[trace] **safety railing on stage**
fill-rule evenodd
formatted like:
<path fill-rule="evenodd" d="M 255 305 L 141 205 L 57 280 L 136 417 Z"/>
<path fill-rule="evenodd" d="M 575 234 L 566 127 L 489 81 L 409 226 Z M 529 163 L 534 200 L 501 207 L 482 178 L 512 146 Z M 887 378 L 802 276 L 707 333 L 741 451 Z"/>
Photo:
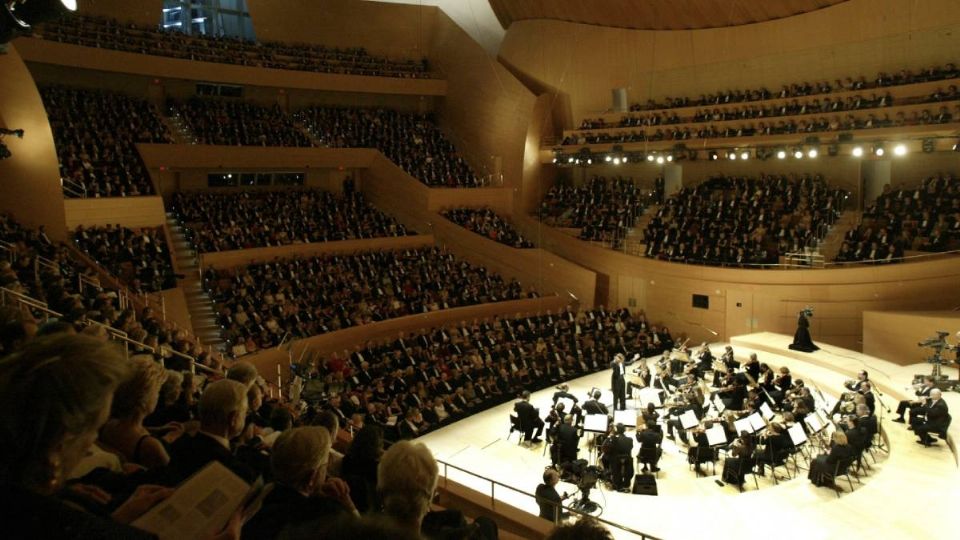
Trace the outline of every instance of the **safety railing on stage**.
<path fill-rule="evenodd" d="M 536 495 L 510 486 L 448 463 L 442 460 L 437 460 L 441 467 L 441 480 L 443 487 L 447 487 L 447 481 L 451 480 L 462 484 L 462 482 L 450 477 L 450 469 L 468 476 L 474 482 L 479 481 L 486 484 L 489 488 L 490 508 L 496 510 L 497 501 L 497 490 L 510 492 L 535 505 L 537 504 Z M 659 538 L 624 525 L 594 516 L 590 516 L 605 526 L 642 540 L 662 540 Z M 588 514 L 571 507 L 559 505 L 565 512 L 587 518 Z M 623 534 L 616 534 L 617 538 L 623 538 Z M 472 484 L 466 486 L 476 489 Z M 501 505 L 508 504 L 501 500 Z M 484 488 L 483 493 L 488 492 Z"/>

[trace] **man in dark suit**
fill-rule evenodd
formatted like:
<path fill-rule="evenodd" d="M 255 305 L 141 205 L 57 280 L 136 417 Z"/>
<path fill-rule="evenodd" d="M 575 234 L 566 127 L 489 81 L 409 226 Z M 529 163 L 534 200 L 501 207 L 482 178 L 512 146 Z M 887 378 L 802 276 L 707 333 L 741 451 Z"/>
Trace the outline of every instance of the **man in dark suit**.
<path fill-rule="evenodd" d="M 662 432 L 649 425 L 645 425 L 643 429 L 636 433 L 636 439 L 640 446 L 638 457 L 642 465 L 642 471 L 645 472 L 649 469 L 653 472 L 660 471 L 657 466 L 660 456 L 660 446 L 663 436 Z"/>
<path fill-rule="evenodd" d="M 611 364 L 611 386 L 614 401 L 613 406 L 614 410 L 622 410 L 626 409 L 626 395 L 624 358 L 622 354 L 617 354 Z"/>
<path fill-rule="evenodd" d="M 593 414 L 609 414 L 609 411 L 605 404 L 600 402 L 601 392 L 598 390 L 592 394 L 592 399 L 585 402 L 583 408 L 584 413 L 588 415 Z"/>
<path fill-rule="evenodd" d="M 632 453 L 633 445 L 633 440 L 625 435 L 625 425 L 618 423 L 615 427 L 615 433 L 612 437 L 607 455 L 609 461 L 611 473 L 611 481 L 615 490 L 621 490 L 629 488 L 634 472 Z"/>
<path fill-rule="evenodd" d="M 540 437 L 544 427 L 544 422 L 539 416 L 537 409 L 529 403 L 530 396 L 530 392 L 525 390 L 521 396 L 521 400 L 515 404 L 514 408 L 524 432 L 524 437 L 532 442 L 541 442 Z"/>
<path fill-rule="evenodd" d="M 398 425 L 399 438 L 402 440 L 413 439 L 419 436 L 421 430 L 417 421 L 421 414 L 418 408 L 412 407 L 407 410 L 403 421 Z"/>
<path fill-rule="evenodd" d="M 566 398 L 572 400 L 574 404 L 578 404 L 579 399 L 569 392 L 569 385 L 564 384 L 557 387 L 557 391 L 553 395 L 553 403 L 556 404 L 558 400 L 562 398 Z"/>
<path fill-rule="evenodd" d="M 559 518 L 566 517 L 561 509 L 563 497 L 557 492 L 556 487 L 560 479 L 559 473 L 554 469 L 550 468 L 545 470 L 543 474 L 543 483 L 537 487 L 535 493 L 537 502 L 540 509 L 539 517 L 543 518 L 555 523 L 557 522 Z"/>
<path fill-rule="evenodd" d="M 922 387 L 915 392 L 916 396 L 920 399 L 914 400 L 903 400 L 899 402 L 896 412 L 899 416 L 893 422 L 905 423 L 904 415 L 909 410 L 911 419 L 923 405 L 924 398 L 929 397 L 931 391 L 935 388 L 934 383 L 934 379 L 930 376 L 926 376 Z"/>
<path fill-rule="evenodd" d="M 170 452 L 171 460 L 168 468 L 170 485 L 175 485 L 189 477 L 212 461 L 218 461 L 248 482 L 253 481 L 257 475 L 253 469 L 235 456 L 230 447 L 230 440 L 240 434 L 243 430 L 248 406 L 246 386 L 236 381 L 225 379 L 210 384 L 204 391 L 199 402 L 200 420 L 200 429 L 194 436 L 181 436 L 172 446 Z"/>
<path fill-rule="evenodd" d="M 554 439 L 558 449 L 558 459 L 559 463 L 576 461 L 580 438 L 577 428 L 573 424 L 573 420 L 572 415 L 566 415 L 561 423 L 556 429 Z"/>
<path fill-rule="evenodd" d="M 935 389 L 930 392 L 930 397 L 921 410 L 926 418 L 922 421 L 918 420 L 913 426 L 915 434 L 919 437 L 918 443 L 928 446 L 932 445 L 936 441 L 928 434 L 931 432 L 939 432 L 945 430 L 951 421 L 946 402 L 942 398 L 942 393 L 940 389 Z"/>

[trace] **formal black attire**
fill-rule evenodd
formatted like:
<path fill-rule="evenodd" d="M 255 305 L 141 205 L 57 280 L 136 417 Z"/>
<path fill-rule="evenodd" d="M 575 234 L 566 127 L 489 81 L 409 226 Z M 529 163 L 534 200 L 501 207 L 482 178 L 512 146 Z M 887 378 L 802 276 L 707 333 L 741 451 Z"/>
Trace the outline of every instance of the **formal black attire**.
<path fill-rule="evenodd" d="M 558 459 L 560 463 L 575 461 L 577 457 L 580 436 L 576 427 L 562 422 L 556 429 L 554 440 L 558 450 Z"/>
<path fill-rule="evenodd" d="M 378 477 L 377 472 L 379 461 L 371 459 L 359 458 L 348 452 L 343 458 L 339 475 L 348 485 L 350 489 L 350 497 L 358 511 L 363 513 L 376 508 L 376 489 Z"/>
<path fill-rule="evenodd" d="M 793 342 L 789 347 L 790 349 L 810 353 L 819 350 L 819 348 L 812 341 L 809 330 L 809 322 L 804 314 L 800 313 L 798 317 L 797 327 Z"/>
<path fill-rule="evenodd" d="M 843 461 L 852 462 L 856 454 L 856 450 L 849 445 L 842 445 L 832 444 L 829 454 L 822 454 L 818 456 L 811 462 L 808 477 L 814 485 L 821 486 L 828 485 L 832 485 L 835 479 L 833 477 L 838 463 Z"/>
<path fill-rule="evenodd" d="M 598 400 L 591 399 L 584 403 L 583 410 L 585 414 L 609 414 L 609 410 L 607 409 L 606 405 L 602 403 Z"/>
<path fill-rule="evenodd" d="M 539 517 L 546 519 L 552 522 L 556 522 L 560 514 L 562 501 L 561 497 L 554 487 L 546 484 L 539 484 L 535 492 L 536 500 L 540 510 Z"/>
<path fill-rule="evenodd" d="M 639 462 L 643 465 L 645 471 L 648 467 L 654 471 L 659 471 L 657 466 L 661 455 L 660 446 L 662 442 L 663 435 L 661 431 L 648 427 L 636 434 L 636 439 L 640 447 L 638 455 Z"/>
<path fill-rule="evenodd" d="M 252 468 L 237 457 L 217 440 L 201 431 L 193 435 L 182 435 L 170 448 L 170 462 L 167 469 L 168 477 L 168 485 L 176 485 L 195 473 L 212 461 L 218 461 L 246 481 L 252 483 L 258 475 Z"/>
<path fill-rule="evenodd" d="M 324 518 L 332 518 L 348 512 L 339 502 L 327 497 L 307 497 L 298 491 L 288 486 L 281 484 L 274 484 L 271 490 L 264 499 L 262 508 L 243 526 L 242 535 L 243 540 L 271 540 L 280 537 L 286 526 L 294 526 Z"/>
<path fill-rule="evenodd" d="M 906 412 L 909 411 L 911 419 L 923 405 L 922 403 L 912 404 L 910 400 L 903 400 L 899 402 L 896 412 L 899 416 L 899 419 L 902 421 Z M 914 393 L 919 398 L 928 397 L 930 393 L 935 387 L 925 385 Z"/>
<path fill-rule="evenodd" d="M 940 432 L 946 429 L 949 425 L 950 419 L 946 402 L 941 398 L 935 402 L 929 401 L 923 406 L 922 411 L 924 413 L 925 419 L 914 424 L 914 433 L 919 436 L 921 441 L 927 444 L 934 442 L 929 435 L 930 432 Z"/>
<path fill-rule="evenodd" d="M 611 363 L 612 374 L 611 372 L 611 386 L 613 394 L 613 406 L 614 410 L 622 410 L 626 409 L 626 397 L 625 374 L 624 372 L 625 368 L 624 364 L 616 361 Z"/>
<path fill-rule="evenodd" d="M 607 455 L 609 461 L 611 472 L 611 481 L 615 489 L 623 489 L 630 486 L 634 472 L 632 455 L 633 441 L 627 435 L 619 434 L 612 437 Z"/>
<path fill-rule="evenodd" d="M 515 404 L 514 409 L 517 414 L 521 426 L 524 431 L 524 435 L 526 439 L 537 439 L 541 436 L 544 426 L 544 422 L 539 416 L 536 408 L 526 401 L 520 401 Z"/>

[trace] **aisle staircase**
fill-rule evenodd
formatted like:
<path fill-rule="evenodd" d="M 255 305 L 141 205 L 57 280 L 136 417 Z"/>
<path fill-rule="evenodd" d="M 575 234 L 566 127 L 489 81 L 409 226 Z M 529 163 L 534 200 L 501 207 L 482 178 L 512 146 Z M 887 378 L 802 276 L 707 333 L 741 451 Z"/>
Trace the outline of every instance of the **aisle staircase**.
<path fill-rule="evenodd" d="M 823 255 L 824 259 L 828 263 L 834 261 L 842 246 L 844 237 L 848 231 L 857 226 L 860 222 L 862 215 L 861 211 L 847 211 L 842 213 L 836 223 L 832 226 L 819 245 L 819 252 Z"/>
<path fill-rule="evenodd" d="M 184 292 L 193 330 L 195 334 L 205 346 L 210 346 L 219 351 L 224 351 L 226 344 L 222 338 L 212 300 L 203 288 L 201 281 L 197 255 L 185 234 L 183 228 L 172 212 L 167 212 L 167 224 L 173 244 L 172 248 L 179 270 L 185 277 L 177 281 L 178 285 Z"/>

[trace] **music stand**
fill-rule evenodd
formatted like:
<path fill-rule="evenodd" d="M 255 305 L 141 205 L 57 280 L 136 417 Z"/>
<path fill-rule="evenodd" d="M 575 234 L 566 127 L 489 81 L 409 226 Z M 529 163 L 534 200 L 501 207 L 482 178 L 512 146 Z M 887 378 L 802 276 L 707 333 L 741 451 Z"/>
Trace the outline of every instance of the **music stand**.
<path fill-rule="evenodd" d="M 762 415 L 764 419 L 769 420 L 773 418 L 775 414 L 767 402 L 763 402 L 759 408 Z"/>
<path fill-rule="evenodd" d="M 714 446 L 724 445 L 728 442 L 726 433 L 721 424 L 719 423 L 713 425 L 710 429 L 705 430 L 705 434 L 709 445 Z"/>
<path fill-rule="evenodd" d="M 760 414 L 756 412 L 747 417 L 747 418 L 753 428 L 755 432 L 759 431 L 763 429 L 767 426 L 767 422 Z"/>
<path fill-rule="evenodd" d="M 627 427 L 636 428 L 637 422 L 637 410 L 633 409 L 627 409 L 623 410 L 618 410 L 614 411 L 614 424 L 622 424 Z"/>
<path fill-rule="evenodd" d="M 609 417 L 604 414 L 587 414 L 584 419 L 583 431 L 586 432 L 606 434 L 609 426 Z"/>
<path fill-rule="evenodd" d="M 682 427 L 686 430 L 691 429 L 699 424 L 699 421 L 696 416 L 692 410 L 688 410 L 679 415 L 679 420 Z"/>
<path fill-rule="evenodd" d="M 659 408 L 662 407 L 662 401 L 660 395 L 660 391 L 651 387 L 642 388 L 638 393 L 641 407 L 645 408 L 649 403 L 653 403 L 655 408 Z"/>
<path fill-rule="evenodd" d="M 750 433 L 750 434 L 754 433 L 753 426 L 748 418 L 741 419 L 734 420 L 734 426 L 737 431 L 738 435 L 744 432 Z"/>

